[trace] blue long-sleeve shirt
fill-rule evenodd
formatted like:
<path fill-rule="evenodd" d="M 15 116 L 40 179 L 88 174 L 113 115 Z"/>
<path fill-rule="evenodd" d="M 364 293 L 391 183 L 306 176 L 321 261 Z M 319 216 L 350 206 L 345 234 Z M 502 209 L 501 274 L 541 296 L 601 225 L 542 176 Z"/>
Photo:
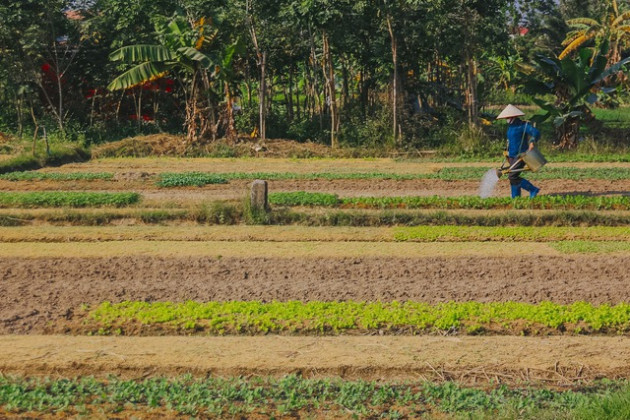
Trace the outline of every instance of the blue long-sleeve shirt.
<path fill-rule="evenodd" d="M 527 151 L 529 147 L 529 143 L 538 141 L 540 139 L 541 135 L 540 131 L 534 127 L 533 127 L 531 123 L 527 123 L 517 118 L 509 125 L 507 133 L 508 141 L 508 157 L 517 157 L 519 154 Z"/>

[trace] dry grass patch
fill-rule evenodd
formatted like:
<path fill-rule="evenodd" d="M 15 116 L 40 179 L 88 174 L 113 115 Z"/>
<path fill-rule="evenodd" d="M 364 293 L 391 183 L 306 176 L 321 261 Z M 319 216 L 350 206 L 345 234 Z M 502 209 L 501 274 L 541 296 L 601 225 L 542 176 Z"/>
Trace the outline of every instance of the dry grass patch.
<path fill-rule="evenodd" d="M 182 223 L 169 226 L 140 225 L 134 226 L 85 226 L 29 226 L 9 228 L 0 228 L 0 242 L 88 242 L 134 240 L 181 241 L 237 241 L 304 242 L 321 241 L 325 242 L 346 241 L 362 241 L 366 242 L 383 241 L 389 242 L 394 241 L 393 228 L 385 227 L 368 227 L 364 228 L 350 227 L 316 227 L 294 226 L 248 226 L 244 225 L 228 226 L 204 226 L 194 223 Z"/>
<path fill-rule="evenodd" d="M 165 257 L 181 257 L 202 256 L 210 258 L 235 257 L 302 258 L 320 258 L 325 257 L 334 258 L 397 257 L 402 258 L 471 256 L 486 257 L 511 257 L 521 255 L 535 255 L 556 256 L 562 254 L 545 243 L 481 243 L 477 242 L 413 243 L 381 242 L 258 242 L 246 241 L 234 242 L 216 241 L 194 242 L 170 241 L 141 241 L 113 241 L 100 243 L 82 242 L 44 243 L 21 242 L 13 243 L 0 243 L 0 257 L 11 257 L 34 258 L 80 256 L 84 258 L 97 258 L 138 255 L 145 255 Z"/>

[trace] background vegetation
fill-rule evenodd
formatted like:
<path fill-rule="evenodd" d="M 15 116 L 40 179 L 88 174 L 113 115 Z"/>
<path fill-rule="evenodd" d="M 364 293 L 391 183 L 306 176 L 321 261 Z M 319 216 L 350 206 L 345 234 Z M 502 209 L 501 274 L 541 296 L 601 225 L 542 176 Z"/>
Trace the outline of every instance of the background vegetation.
<path fill-rule="evenodd" d="M 163 133 L 187 134 L 181 152 L 225 138 L 228 145 L 247 139 L 263 142 L 271 137 L 384 150 L 440 149 L 446 153 L 473 155 L 495 153 L 503 148 L 504 126 L 490 123 L 503 105 L 509 102 L 524 106 L 531 115 L 539 111 L 556 117 L 540 124 L 548 140 L 560 140 L 558 117 L 572 125 L 574 136 L 562 145 L 590 153 L 624 149 L 628 142 L 628 111 L 611 112 L 630 98 L 623 66 L 594 78 L 585 57 L 595 51 L 605 58 L 596 62 L 609 69 L 628 55 L 628 0 L 510 0 L 437 2 L 425 0 L 174 0 L 6 0 L 0 6 L 0 138 L 23 138 L 22 150 L 49 155 L 49 144 L 71 141 L 86 146 L 140 134 Z M 532 62 L 535 69 L 543 56 L 552 59 L 562 54 L 556 79 L 536 78 L 547 83 L 548 92 L 536 93 L 524 77 L 523 65 Z M 11 153 L 21 148 L 0 141 L 0 153 Z M 589 73 L 582 80 L 577 68 Z"/>

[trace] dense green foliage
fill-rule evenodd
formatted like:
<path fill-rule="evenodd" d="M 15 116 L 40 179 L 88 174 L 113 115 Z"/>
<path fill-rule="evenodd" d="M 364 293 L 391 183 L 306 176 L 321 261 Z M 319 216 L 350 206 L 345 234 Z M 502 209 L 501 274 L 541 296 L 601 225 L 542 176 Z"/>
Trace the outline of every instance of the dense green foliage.
<path fill-rule="evenodd" d="M 630 228 L 608 227 L 603 226 L 591 227 L 560 227 L 556 226 L 542 227 L 508 226 L 489 227 L 479 226 L 415 226 L 411 227 L 399 227 L 394 229 L 394 238 L 398 241 L 417 241 L 421 242 L 440 241 L 500 241 L 504 242 L 519 241 L 531 241 L 535 242 L 571 240 L 566 243 L 575 243 L 579 240 L 599 240 L 603 241 L 630 240 Z"/>
<path fill-rule="evenodd" d="M 301 192 L 292 192 L 288 193 L 275 193 L 269 194 L 269 202 L 274 205 L 285 206 L 319 206 L 334 207 L 340 205 L 340 200 L 336 194 Z"/>
<path fill-rule="evenodd" d="M 85 173 L 81 172 L 71 172 L 73 173 L 66 172 L 62 173 L 48 172 L 22 171 L 24 172 L 12 172 L 0 175 L 0 180 L 15 181 L 38 181 L 42 180 L 63 181 L 92 180 L 109 180 L 113 179 L 114 175 L 113 173 L 97 173 L 89 172 Z"/>
<path fill-rule="evenodd" d="M 4 208 L 19 207 L 23 208 L 46 207 L 98 207 L 105 206 L 122 207 L 131 205 L 139 202 L 141 197 L 138 193 L 107 193 L 85 192 L 0 192 L 0 208 Z"/>
<path fill-rule="evenodd" d="M 201 142 L 224 137 L 235 139 L 237 134 L 259 138 L 284 138 L 379 148 L 432 148 L 458 144 L 452 151 L 472 154 L 502 148 L 503 127 L 469 130 L 468 125 L 490 120 L 496 110 L 486 105 L 531 102 L 530 98 L 517 90 L 516 63 L 530 61 L 536 53 L 558 53 L 569 27 L 563 22 L 588 10 L 589 16 L 602 21 L 609 13 L 595 0 L 580 1 L 580 7 L 568 6 L 573 0 L 560 2 L 523 0 L 516 3 L 505 0 L 442 2 L 420 1 L 380 2 L 336 0 L 295 1 L 243 0 L 232 1 L 202 0 L 153 1 L 99 0 L 5 0 L 0 7 L 0 82 L 3 106 L 0 112 L 0 131 L 31 139 L 46 127 L 50 138 L 91 143 L 143 133 L 187 131 L 189 140 L 203 137 Z M 620 86 L 612 103 L 623 102 L 628 87 Z M 627 45 L 621 42 L 615 49 L 625 57 Z M 615 133 L 606 133 L 604 137 L 616 139 Z M 628 8 L 621 2 L 620 14 Z"/>
<path fill-rule="evenodd" d="M 487 390 L 462 387 L 450 382 L 437 384 L 427 382 L 413 383 L 389 383 L 332 379 L 309 379 L 291 375 L 281 378 L 227 378 L 211 377 L 197 380 L 189 376 L 175 378 L 154 378 L 142 380 L 127 380 L 114 377 L 104 380 L 89 377 L 78 379 L 43 379 L 0 376 L 0 406 L 12 413 L 36 412 L 70 414 L 76 412 L 90 414 L 90 409 L 114 413 L 129 410 L 140 410 L 149 414 L 152 409 L 165 409 L 181 415 L 204 417 L 223 417 L 246 416 L 256 413 L 271 417 L 293 415 L 304 411 L 342 417 L 351 413 L 355 417 L 402 418 L 415 418 L 430 413 L 437 415 L 473 415 L 477 418 L 513 418 L 517 412 L 519 418 L 545 418 L 626 419 L 630 391 L 626 382 L 600 382 L 581 391 L 557 391 L 529 388 L 510 389 L 504 385 Z"/>
<path fill-rule="evenodd" d="M 196 172 L 190 172 L 186 173 L 164 173 L 160 174 L 160 179 L 157 183 L 158 186 L 163 187 L 201 186 L 212 184 L 224 184 L 228 182 L 226 178 L 219 174 Z"/>
<path fill-rule="evenodd" d="M 107 302 L 88 312 L 87 317 L 96 324 L 91 328 L 101 333 L 124 332 L 129 323 L 135 322 L 152 327 L 163 326 L 168 330 L 199 331 L 211 334 L 255 334 L 278 333 L 303 334 L 337 334 L 353 330 L 416 334 L 458 330 L 463 333 L 478 334 L 484 331 L 523 334 L 552 333 L 556 334 L 589 332 L 606 333 L 627 333 L 630 329 L 630 304 L 606 305 L 597 306 L 585 302 L 563 305 L 546 302 L 535 304 L 512 302 L 499 303 L 453 302 L 434 305 L 415 302 L 302 302 L 298 301 L 265 303 L 257 302 L 213 302 L 203 303 L 190 301 L 184 303 L 162 302 L 126 302 L 115 304 Z"/>
<path fill-rule="evenodd" d="M 477 196 L 443 197 L 441 196 L 374 197 L 339 198 L 335 195 L 331 194 L 300 192 L 269 193 L 269 200 L 271 204 L 287 206 L 327 206 L 331 207 L 340 206 L 346 208 L 399 208 L 422 209 L 542 209 L 567 210 L 571 209 L 588 210 L 625 210 L 630 209 L 630 198 L 625 196 L 603 196 L 597 197 L 572 195 L 568 196 L 540 196 L 533 200 L 525 197 L 513 199 L 508 197 L 494 198 L 481 198 Z"/>

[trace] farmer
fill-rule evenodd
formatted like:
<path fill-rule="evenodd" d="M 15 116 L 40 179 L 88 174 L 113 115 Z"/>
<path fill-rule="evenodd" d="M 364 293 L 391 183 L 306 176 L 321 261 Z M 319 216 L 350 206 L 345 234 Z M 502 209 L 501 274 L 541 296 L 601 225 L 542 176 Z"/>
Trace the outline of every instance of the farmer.
<path fill-rule="evenodd" d="M 510 167 L 519 159 L 520 155 L 534 148 L 535 142 L 539 140 L 541 136 L 541 132 L 528 122 L 522 121 L 519 117 L 524 116 L 525 113 L 513 105 L 508 105 L 496 119 L 506 119 L 508 123 L 507 139 L 508 137 L 507 157 Z M 518 172 L 510 172 L 508 176 L 511 187 L 511 194 L 512 198 L 521 197 L 521 188 L 529 192 L 532 199 L 539 193 L 540 189 L 531 184 L 528 180 L 521 178 L 521 171 Z M 522 160 L 512 169 L 521 169 L 526 165 Z"/>

